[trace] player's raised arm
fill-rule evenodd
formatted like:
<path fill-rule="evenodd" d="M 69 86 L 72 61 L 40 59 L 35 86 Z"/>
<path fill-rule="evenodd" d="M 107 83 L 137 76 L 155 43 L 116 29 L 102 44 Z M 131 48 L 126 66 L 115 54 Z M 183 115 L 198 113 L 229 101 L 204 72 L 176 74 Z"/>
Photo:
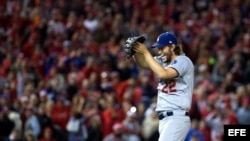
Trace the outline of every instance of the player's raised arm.
<path fill-rule="evenodd" d="M 149 68 L 149 66 L 147 62 L 145 61 L 146 59 L 143 54 L 137 53 L 135 53 L 133 57 L 134 61 L 138 64 L 137 65 L 143 68 Z"/>
<path fill-rule="evenodd" d="M 144 44 L 138 43 L 136 43 L 133 49 L 134 49 L 137 55 L 137 59 L 139 63 L 143 63 L 141 64 L 146 66 L 143 66 L 149 68 L 161 79 L 167 79 L 174 78 L 178 76 L 178 72 L 174 69 L 170 67 L 167 67 L 165 68 L 155 60 L 149 51 Z"/>
<path fill-rule="evenodd" d="M 165 68 L 161 65 L 154 59 L 150 53 L 145 53 L 144 56 L 145 59 L 144 62 L 147 62 L 148 67 L 152 69 L 151 70 L 160 78 L 158 79 L 169 79 L 173 78 L 178 77 L 178 72 L 174 69 L 170 67 L 167 67 Z"/>

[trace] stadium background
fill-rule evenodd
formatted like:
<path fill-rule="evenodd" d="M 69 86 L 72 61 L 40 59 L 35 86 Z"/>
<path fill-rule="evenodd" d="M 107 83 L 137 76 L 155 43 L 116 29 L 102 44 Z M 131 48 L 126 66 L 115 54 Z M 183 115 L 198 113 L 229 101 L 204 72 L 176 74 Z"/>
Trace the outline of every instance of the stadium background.
<path fill-rule="evenodd" d="M 154 111 L 157 79 L 151 71 L 138 68 L 132 60 L 126 60 L 122 45 L 127 37 L 137 33 L 147 35 L 146 45 L 150 46 L 156 39 L 158 34 L 167 31 L 175 33 L 182 44 L 186 54 L 190 57 L 195 65 L 195 82 L 194 95 L 191 112 L 192 126 L 186 140 L 221 141 L 223 133 L 223 124 L 250 124 L 250 9 L 250 1 L 226 0 L 97 0 L 0 0 L 0 141 L 8 141 L 15 137 L 21 140 L 33 140 L 46 141 L 45 136 L 51 136 L 56 141 L 75 141 L 80 140 L 85 141 L 99 141 L 111 134 L 121 131 L 124 136 L 131 136 L 134 140 L 151 141 L 158 139 L 157 129 L 158 121 Z"/>

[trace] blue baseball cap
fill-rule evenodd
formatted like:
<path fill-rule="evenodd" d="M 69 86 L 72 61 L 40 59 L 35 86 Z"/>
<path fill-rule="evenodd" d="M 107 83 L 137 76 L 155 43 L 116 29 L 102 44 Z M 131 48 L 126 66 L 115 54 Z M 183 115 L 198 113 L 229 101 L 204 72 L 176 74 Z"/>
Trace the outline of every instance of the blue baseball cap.
<path fill-rule="evenodd" d="M 152 48 L 158 47 L 156 48 L 161 48 L 165 46 L 170 46 L 168 45 L 175 44 L 176 46 L 177 42 L 177 39 L 174 34 L 173 34 L 169 32 L 165 32 L 165 33 L 160 34 L 157 39 L 157 43 L 156 41 L 152 46 Z"/>

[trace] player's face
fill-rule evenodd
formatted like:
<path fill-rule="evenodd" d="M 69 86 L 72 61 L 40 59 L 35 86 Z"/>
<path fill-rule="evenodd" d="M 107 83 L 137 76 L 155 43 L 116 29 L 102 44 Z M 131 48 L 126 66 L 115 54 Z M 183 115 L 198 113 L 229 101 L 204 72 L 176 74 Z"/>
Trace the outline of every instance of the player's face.
<path fill-rule="evenodd" d="M 172 54 L 171 48 L 167 46 L 160 48 L 158 50 L 159 55 L 161 56 L 163 61 L 166 62 L 171 62 Z"/>

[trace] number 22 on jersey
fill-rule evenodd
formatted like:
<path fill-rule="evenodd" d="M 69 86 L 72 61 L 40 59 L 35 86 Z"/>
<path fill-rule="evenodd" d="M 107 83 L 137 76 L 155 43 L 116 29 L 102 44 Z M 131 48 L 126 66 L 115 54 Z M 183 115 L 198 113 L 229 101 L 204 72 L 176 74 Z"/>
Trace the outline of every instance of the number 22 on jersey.
<path fill-rule="evenodd" d="M 176 92 L 176 87 L 175 89 L 176 85 L 176 81 L 174 80 L 166 80 L 164 86 L 162 88 L 162 92 L 169 94 L 174 93 L 172 92 Z"/>

